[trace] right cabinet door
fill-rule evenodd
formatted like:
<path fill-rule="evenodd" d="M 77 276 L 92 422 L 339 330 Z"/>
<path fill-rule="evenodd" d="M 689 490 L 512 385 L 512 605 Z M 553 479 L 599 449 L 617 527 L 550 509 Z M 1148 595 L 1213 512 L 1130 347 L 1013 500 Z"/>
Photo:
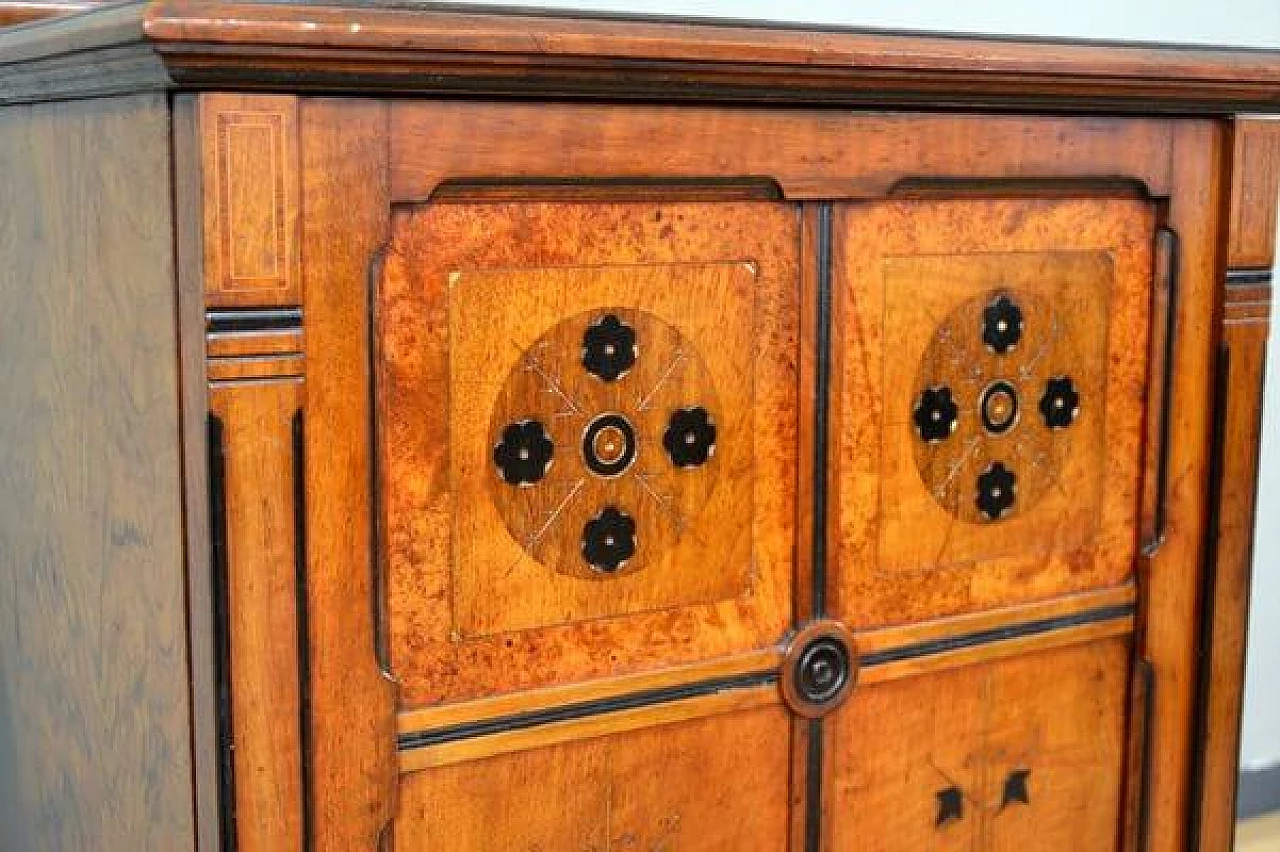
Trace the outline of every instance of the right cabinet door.
<path fill-rule="evenodd" d="M 1137 199 L 908 200 L 837 207 L 833 212 L 833 301 L 830 614 L 853 629 L 862 666 L 861 683 L 846 706 L 830 717 L 826 832 L 831 850 L 1100 850 L 1116 848 L 1122 835 L 1135 615 L 1147 428 L 1155 206 Z"/>

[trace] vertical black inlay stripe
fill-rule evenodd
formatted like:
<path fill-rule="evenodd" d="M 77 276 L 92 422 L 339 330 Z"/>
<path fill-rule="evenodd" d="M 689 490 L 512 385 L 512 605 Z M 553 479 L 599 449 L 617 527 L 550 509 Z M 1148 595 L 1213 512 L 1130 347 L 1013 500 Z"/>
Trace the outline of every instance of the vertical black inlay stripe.
<path fill-rule="evenodd" d="M 806 760 L 806 803 L 805 852 L 820 852 L 822 839 L 821 830 L 824 743 L 823 738 L 823 723 L 821 719 L 813 719 L 808 724 L 808 738 Z"/>
<path fill-rule="evenodd" d="M 1155 718 L 1156 680 L 1153 666 L 1145 660 L 1138 660 L 1137 665 L 1143 685 L 1144 694 L 1141 766 L 1142 777 L 1139 790 L 1138 837 L 1137 849 L 1146 852 L 1149 848 L 1151 799 L 1150 794 L 1153 758 L 1153 727 Z"/>
<path fill-rule="evenodd" d="M 815 350 L 815 387 L 812 526 L 812 617 L 816 619 L 826 615 L 828 541 L 827 534 L 828 502 L 829 422 L 832 336 L 832 204 L 823 202 L 817 206 L 817 228 L 815 244 L 816 283 Z M 820 718 L 809 723 L 806 763 L 806 803 L 805 852 L 820 852 L 822 839 L 824 724 Z"/>
<path fill-rule="evenodd" d="M 1197 650 L 1198 680 L 1195 719 L 1196 743 L 1203 745 L 1207 741 L 1215 617 L 1214 603 L 1216 595 L 1225 455 L 1226 423 L 1228 410 L 1231 372 L 1231 349 L 1225 343 L 1219 349 L 1215 374 L 1215 385 L 1212 397 L 1212 426 L 1208 478 L 1208 505 L 1202 557 L 1201 598 L 1201 612 Z M 1200 849 L 1203 816 L 1206 751 L 1202 747 L 1195 750 L 1192 772 L 1191 792 L 1193 797 L 1189 817 L 1190 850 Z"/>
<path fill-rule="evenodd" d="M 1164 539 L 1167 519 L 1167 496 L 1169 467 L 1170 437 L 1172 421 L 1174 377 L 1178 315 L 1180 252 L 1180 241 L 1176 232 L 1168 228 L 1160 228 L 1157 232 L 1157 247 L 1166 253 L 1167 294 L 1164 362 L 1161 379 L 1162 393 L 1162 409 L 1160 413 L 1156 484 L 1157 491 L 1153 522 L 1153 540 L 1146 543 L 1147 551 L 1153 550 Z"/>
<path fill-rule="evenodd" d="M 815 378 L 812 545 L 813 618 L 820 618 L 826 615 L 827 523 L 828 500 L 827 485 L 831 352 L 832 277 L 832 205 L 822 202 L 817 209 L 816 257 Z"/>
<path fill-rule="evenodd" d="M 293 416 L 291 424 L 294 497 L 295 575 L 297 650 L 298 656 L 299 704 L 300 773 L 302 804 L 303 851 L 313 849 L 313 776 L 311 763 L 312 745 L 311 720 L 309 605 L 308 600 L 306 532 L 305 423 L 303 409 L 298 409 Z"/>
<path fill-rule="evenodd" d="M 229 617 L 229 568 L 227 552 L 226 475 L 224 425 L 220 417 L 210 413 L 207 422 L 208 472 L 212 600 L 217 708 L 219 805 L 221 830 L 221 847 L 224 852 L 233 852 L 237 846 L 235 804 L 233 712 L 231 686 L 231 657 Z"/>

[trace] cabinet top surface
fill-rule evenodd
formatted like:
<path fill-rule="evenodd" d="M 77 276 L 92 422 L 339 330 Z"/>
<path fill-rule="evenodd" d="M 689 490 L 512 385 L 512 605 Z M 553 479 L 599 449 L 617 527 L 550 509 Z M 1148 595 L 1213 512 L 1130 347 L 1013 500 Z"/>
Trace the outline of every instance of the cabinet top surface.
<path fill-rule="evenodd" d="M 178 88 L 219 88 L 419 95 L 525 96 L 796 104 L 1063 109 L 1085 111 L 1208 113 L 1280 110 L 1280 51 L 882 32 L 737 22 L 605 16 L 373 0 L 328 3 L 171 0 L 107 4 L 0 0 L 0 23 L 20 23 L 0 31 L 0 103 Z"/>

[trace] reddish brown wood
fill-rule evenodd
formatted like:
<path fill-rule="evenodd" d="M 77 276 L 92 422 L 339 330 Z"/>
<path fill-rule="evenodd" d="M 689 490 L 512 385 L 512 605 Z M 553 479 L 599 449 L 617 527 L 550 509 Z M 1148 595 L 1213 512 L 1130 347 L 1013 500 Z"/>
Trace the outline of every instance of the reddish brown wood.
<path fill-rule="evenodd" d="M 1231 187 L 1228 263 L 1231 268 L 1270 269 L 1274 261 L 1276 232 L 1276 194 L 1280 179 L 1280 121 L 1272 119 L 1237 119 L 1234 124 L 1235 133 Z"/>
<path fill-rule="evenodd" d="M 378 657 L 372 510 L 367 288 L 370 268 L 386 236 L 390 210 L 386 193 L 386 107 L 376 102 L 317 100 L 303 102 L 300 113 L 303 221 L 302 233 L 308 366 L 306 397 L 307 582 L 309 618 L 312 798 L 316 851 L 374 850 L 395 806 L 395 685 L 381 669 Z"/>

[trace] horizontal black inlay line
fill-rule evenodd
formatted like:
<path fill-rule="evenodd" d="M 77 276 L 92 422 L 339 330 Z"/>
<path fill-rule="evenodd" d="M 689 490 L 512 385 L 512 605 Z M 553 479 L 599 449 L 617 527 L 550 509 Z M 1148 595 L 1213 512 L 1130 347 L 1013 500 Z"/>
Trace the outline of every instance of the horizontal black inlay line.
<path fill-rule="evenodd" d="M 250 332 L 290 330 L 300 329 L 302 324 L 302 308 L 237 309 L 227 309 L 211 310 L 206 312 L 206 328 L 208 333 Z"/>
<path fill-rule="evenodd" d="M 426 731 L 401 734 L 397 741 L 399 750 L 409 750 L 439 745 L 466 739 L 533 728 L 552 723 L 570 721 L 621 711 L 636 709 L 715 694 L 726 691 L 776 684 L 779 678 L 778 671 L 766 671 L 707 680 L 680 686 L 647 690 L 629 694 L 505 716 L 482 721 L 465 723 Z"/>
<path fill-rule="evenodd" d="M 1273 283 L 1273 271 L 1269 269 L 1227 269 L 1226 279 L 1228 286 L 1242 286 Z"/>
<path fill-rule="evenodd" d="M 979 646 L 991 643 L 1039 635 L 1064 629 L 1115 620 L 1134 615 L 1136 611 L 1136 604 L 1121 604 L 1058 617 L 999 627 L 967 634 L 918 643 L 866 654 L 860 657 L 860 664 L 864 667 L 875 666 Z"/>

